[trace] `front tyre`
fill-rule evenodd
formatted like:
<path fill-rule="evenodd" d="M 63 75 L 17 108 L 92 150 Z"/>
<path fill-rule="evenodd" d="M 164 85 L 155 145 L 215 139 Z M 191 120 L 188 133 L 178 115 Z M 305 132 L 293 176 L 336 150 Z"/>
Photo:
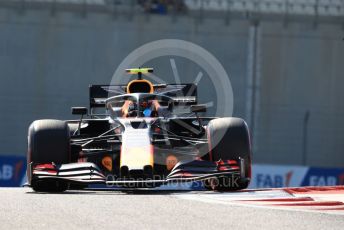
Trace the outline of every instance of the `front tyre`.
<path fill-rule="evenodd" d="M 207 129 L 209 152 L 210 160 L 215 161 L 224 160 L 222 161 L 231 160 L 237 160 L 240 158 L 244 160 L 244 171 L 247 178 L 251 177 L 251 144 L 249 131 L 247 125 L 243 119 L 231 117 L 224 118 L 219 118 L 212 120 L 208 123 Z M 221 177 L 214 180 L 207 181 L 205 185 L 206 188 L 214 190 L 238 190 L 247 188 L 249 184 L 249 180 L 242 178 L 239 180 L 235 180 L 235 178 L 225 177 Z"/>
<path fill-rule="evenodd" d="M 34 165 L 41 164 L 50 163 L 61 164 L 70 163 L 70 153 L 71 149 L 70 144 L 70 131 L 68 126 L 66 122 L 58 120 L 35 120 L 30 126 L 28 132 L 28 166 L 30 163 Z M 68 189 L 68 183 L 62 181 L 54 180 L 38 180 L 32 177 L 32 175 L 28 175 L 28 178 L 32 178 L 30 182 L 31 186 L 34 191 L 43 192 L 62 192 Z M 28 174 L 30 173 L 28 169 Z"/>

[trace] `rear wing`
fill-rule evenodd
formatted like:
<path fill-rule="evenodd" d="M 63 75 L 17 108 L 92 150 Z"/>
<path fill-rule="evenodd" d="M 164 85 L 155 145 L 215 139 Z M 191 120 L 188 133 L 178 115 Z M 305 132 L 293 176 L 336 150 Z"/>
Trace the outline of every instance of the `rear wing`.
<path fill-rule="evenodd" d="M 161 94 L 170 97 L 174 99 L 175 103 L 179 103 L 185 105 L 190 105 L 197 104 L 197 85 L 192 83 L 188 84 L 157 84 L 153 85 L 155 94 Z M 126 85 L 89 85 L 89 103 L 90 109 L 95 108 L 101 108 L 105 106 L 105 102 L 107 98 L 124 94 L 126 94 Z"/>

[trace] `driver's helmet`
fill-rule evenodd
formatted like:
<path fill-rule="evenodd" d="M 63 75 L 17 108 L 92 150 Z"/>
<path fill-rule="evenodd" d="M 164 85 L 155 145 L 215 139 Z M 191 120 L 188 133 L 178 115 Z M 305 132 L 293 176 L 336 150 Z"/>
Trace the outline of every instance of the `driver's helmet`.
<path fill-rule="evenodd" d="M 123 116 L 128 117 L 134 117 L 139 116 L 148 117 L 157 116 L 156 112 L 159 107 L 159 103 L 155 100 L 146 100 L 142 99 L 139 103 L 135 101 L 127 100 L 122 107 L 122 112 Z M 153 70 L 150 68 L 139 69 L 128 69 L 127 72 L 133 74 L 138 74 L 138 79 L 129 82 L 126 87 L 126 93 L 130 94 L 133 93 L 150 93 L 150 94 L 154 92 L 154 88 L 152 83 L 146 79 L 142 79 L 142 73 L 151 73 Z"/>

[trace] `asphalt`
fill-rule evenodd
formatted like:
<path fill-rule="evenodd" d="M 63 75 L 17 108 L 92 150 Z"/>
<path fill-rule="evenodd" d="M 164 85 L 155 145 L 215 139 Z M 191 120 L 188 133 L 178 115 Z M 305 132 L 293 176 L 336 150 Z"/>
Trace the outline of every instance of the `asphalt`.
<path fill-rule="evenodd" d="M 60 194 L 33 193 L 30 188 L 0 188 L 0 229 L 32 229 L 36 228 L 49 229 L 149 229 L 275 229 L 313 229 L 343 229 L 344 223 L 344 215 L 308 212 L 293 210 L 278 210 L 265 208 L 247 207 L 230 203 L 212 203 L 189 199 L 185 199 L 186 194 L 191 196 L 205 192 L 170 191 L 71 191 Z"/>

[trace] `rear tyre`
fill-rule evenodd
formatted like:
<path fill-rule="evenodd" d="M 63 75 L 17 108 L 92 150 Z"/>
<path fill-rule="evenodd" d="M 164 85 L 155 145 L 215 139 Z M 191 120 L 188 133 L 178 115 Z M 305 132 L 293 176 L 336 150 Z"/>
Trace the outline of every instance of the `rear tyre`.
<path fill-rule="evenodd" d="M 219 118 L 210 121 L 207 127 L 208 142 L 209 148 L 209 156 L 212 161 L 227 160 L 237 160 L 240 158 L 244 159 L 245 167 L 245 176 L 249 178 L 251 175 L 251 147 L 249 131 L 247 125 L 243 119 L 231 117 Z M 245 179 L 235 180 L 234 178 L 226 177 L 221 177 L 206 182 L 204 187 L 214 190 L 238 190 L 247 188 L 249 184 L 249 180 Z"/>
<path fill-rule="evenodd" d="M 33 165 L 49 163 L 61 164 L 70 163 L 70 131 L 68 126 L 66 122 L 57 120 L 37 120 L 32 123 L 29 128 L 28 135 L 28 163 L 32 163 Z M 31 179 L 30 183 L 34 191 L 45 192 L 62 192 L 68 189 L 68 183 L 62 181 L 52 180 L 41 180 Z M 32 174 L 27 176 L 31 178 Z"/>

